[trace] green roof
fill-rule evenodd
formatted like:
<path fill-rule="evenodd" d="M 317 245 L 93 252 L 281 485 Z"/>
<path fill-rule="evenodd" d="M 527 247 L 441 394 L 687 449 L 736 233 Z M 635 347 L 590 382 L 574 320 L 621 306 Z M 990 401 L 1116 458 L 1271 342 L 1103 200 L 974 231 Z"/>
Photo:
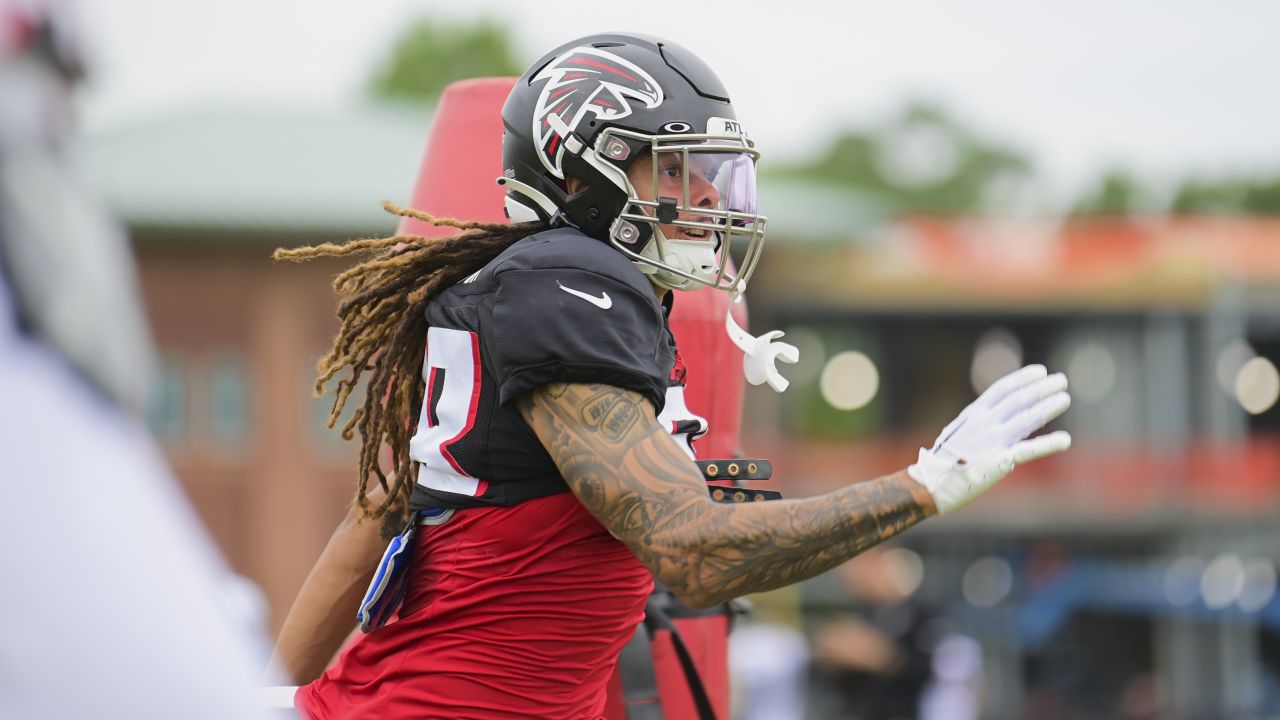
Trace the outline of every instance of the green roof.
<path fill-rule="evenodd" d="M 155 118 L 124 128 L 79 139 L 76 150 L 90 183 L 131 227 L 242 232 L 287 232 L 382 233 L 393 229 L 397 221 L 380 208 L 381 199 L 408 201 L 429 128 L 430 111 L 423 107 L 365 106 L 340 110 L 207 110 Z"/>

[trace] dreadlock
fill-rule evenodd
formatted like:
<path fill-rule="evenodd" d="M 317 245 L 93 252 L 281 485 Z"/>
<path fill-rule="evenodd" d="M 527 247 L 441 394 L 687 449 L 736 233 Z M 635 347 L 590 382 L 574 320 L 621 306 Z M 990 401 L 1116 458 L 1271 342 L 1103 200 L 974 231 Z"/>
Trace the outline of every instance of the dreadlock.
<path fill-rule="evenodd" d="M 340 299 L 337 313 L 342 323 L 330 351 L 318 364 L 314 395 L 323 396 L 325 384 L 345 370 L 347 376 L 338 380 L 327 426 L 335 427 L 350 397 L 366 371 L 370 371 L 364 403 L 341 429 L 342 438 L 351 440 L 357 430 L 362 437 L 355 504 L 363 517 L 383 518 L 384 529 L 404 522 L 418 469 L 408 454 L 412 425 L 420 412 L 424 394 L 420 373 L 428 327 L 424 312 L 429 301 L 445 288 L 475 272 L 515 242 L 547 227 L 542 223 L 501 224 L 463 221 L 441 217 L 383 202 L 384 209 L 391 214 L 464 231 L 448 237 L 430 239 L 413 234 L 275 250 L 275 260 L 303 261 L 322 256 L 372 256 L 338 275 L 332 284 Z M 367 496 L 370 478 L 375 477 L 387 496 L 375 505 Z M 384 443 L 390 449 L 392 482 L 378 459 Z"/>

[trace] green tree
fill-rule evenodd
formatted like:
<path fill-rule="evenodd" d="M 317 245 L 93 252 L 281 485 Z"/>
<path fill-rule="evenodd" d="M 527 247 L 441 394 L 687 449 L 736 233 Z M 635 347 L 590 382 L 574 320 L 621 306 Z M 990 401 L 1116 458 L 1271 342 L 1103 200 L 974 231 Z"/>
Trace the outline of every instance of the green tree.
<path fill-rule="evenodd" d="M 477 77 L 519 75 L 524 67 L 514 59 L 510 39 L 504 27 L 488 20 L 471 23 L 455 23 L 419 19 L 406 28 L 395 43 L 387 60 L 377 71 L 369 88 L 376 97 L 405 100 L 433 100 L 438 97 L 446 85 L 457 80 Z"/>
<path fill-rule="evenodd" d="M 1232 178 L 1209 180 L 1191 178 L 1183 181 L 1175 193 L 1171 208 L 1174 212 L 1200 214 L 1235 214 L 1280 215 L 1280 177 L 1253 179 Z"/>
<path fill-rule="evenodd" d="M 1246 211 L 1254 214 L 1271 215 L 1280 215 L 1280 176 L 1268 179 L 1258 180 L 1251 183 L 1245 194 L 1243 206 Z"/>
<path fill-rule="evenodd" d="M 1119 215 L 1127 215 L 1141 209 L 1140 202 L 1143 192 L 1137 180 L 1129 173 L 1121 169 L 1113 169 L 1104 174 L 1095 189 L 1086 194 L 1084 198 L 1077 202 L 1072 212 L 1073 215 L 1095 216 L 1104 215 L 1112 216 Z"/>
<path fill-rule="evenodd" d="M 779 168 L 778 175 L 824 179 L 844 184 L 874 196 L 895 211 L 910 211 L 940 214 L 960 214 L 986 209 L 1001 184 L 1029 180 L 1033 173 L 1032 163 L 1023 153 L 979 136 L 940 106 L 926 102 L 913 102 L 886 122 L 864 129 L 851 129 L 841 134 L 813 161 Z"/>

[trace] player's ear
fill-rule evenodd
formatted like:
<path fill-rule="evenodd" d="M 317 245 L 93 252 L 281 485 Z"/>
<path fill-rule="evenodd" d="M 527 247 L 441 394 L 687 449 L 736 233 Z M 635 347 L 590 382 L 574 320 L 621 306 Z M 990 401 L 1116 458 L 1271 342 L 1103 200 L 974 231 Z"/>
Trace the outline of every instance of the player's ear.
<path fill-rule="evenodd" d="M 571 195 L 575 194 L 585 187 L 586 183 L 580 179 L 572 176 L 566 176 L 565 181 L 565 189 L 567 193 Z"/>

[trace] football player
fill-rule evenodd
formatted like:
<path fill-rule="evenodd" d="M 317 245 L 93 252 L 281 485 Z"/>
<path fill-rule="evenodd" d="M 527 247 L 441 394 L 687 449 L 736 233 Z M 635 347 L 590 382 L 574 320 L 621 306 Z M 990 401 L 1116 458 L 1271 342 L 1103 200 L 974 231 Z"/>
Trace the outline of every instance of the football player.
<path fill-rule="evenodd" d="M 321 384 L 342 372 L 334 419 L 358 382 L 372 388 L 348 429 L 362 435 L 357 509 L 336 533 L 287 618 L 276 656 L 303 683 L 296 702 L 307 716 L 599 718 L 611 669 L 642 616 L 655 576 L 695 609 L 793 583 L 823 572 L 934 514 L 960 508 L 1023 462 L 1067 448 L 1065 432 L 1027 439 L 1069 406 L 1065 377 L 1031 365 L 999 381 L 960 414 L 913 466 L 810 499 L 729 505 L 712 502 L 688 444 L 707 428 L 683 403 L 681 361 L 666 322 L 675 291 L 708 286 L 740 294 L 760 256 L 767 221 L 755 207 L 756 147 L 744 132 L 722 83 L 700 59 L 676 44 L 649 37 L 604 33 L 569 42 L 541 58 L 518 80 L 504 107 L 503 176 L 510 225 L 467 223 L 390 209 L 467 231 L 446 239 L 399 237 L 286 251 L 280 257 L 303 259 L 322 254 L 378 253 L 338 278 L 343 326 L 321 372 Z M 773 332 L 754 339 L 727 319 L 727 329 L 745 353 L 749 381 L 786 387 L 773 363 L 796 356 Z M 351 623 L 344 607 L 354 607 L 372 574 L 360 619 L 367 631 L 317 678 Z M 376 560 L 388 540 L 357 515 L 378 517 L 394 537 L 381 565 Z M 730 245 L 742 247 L 740 271 L 729 265 Z M 391 473 L 378 463 L 389 448 Z"/>

